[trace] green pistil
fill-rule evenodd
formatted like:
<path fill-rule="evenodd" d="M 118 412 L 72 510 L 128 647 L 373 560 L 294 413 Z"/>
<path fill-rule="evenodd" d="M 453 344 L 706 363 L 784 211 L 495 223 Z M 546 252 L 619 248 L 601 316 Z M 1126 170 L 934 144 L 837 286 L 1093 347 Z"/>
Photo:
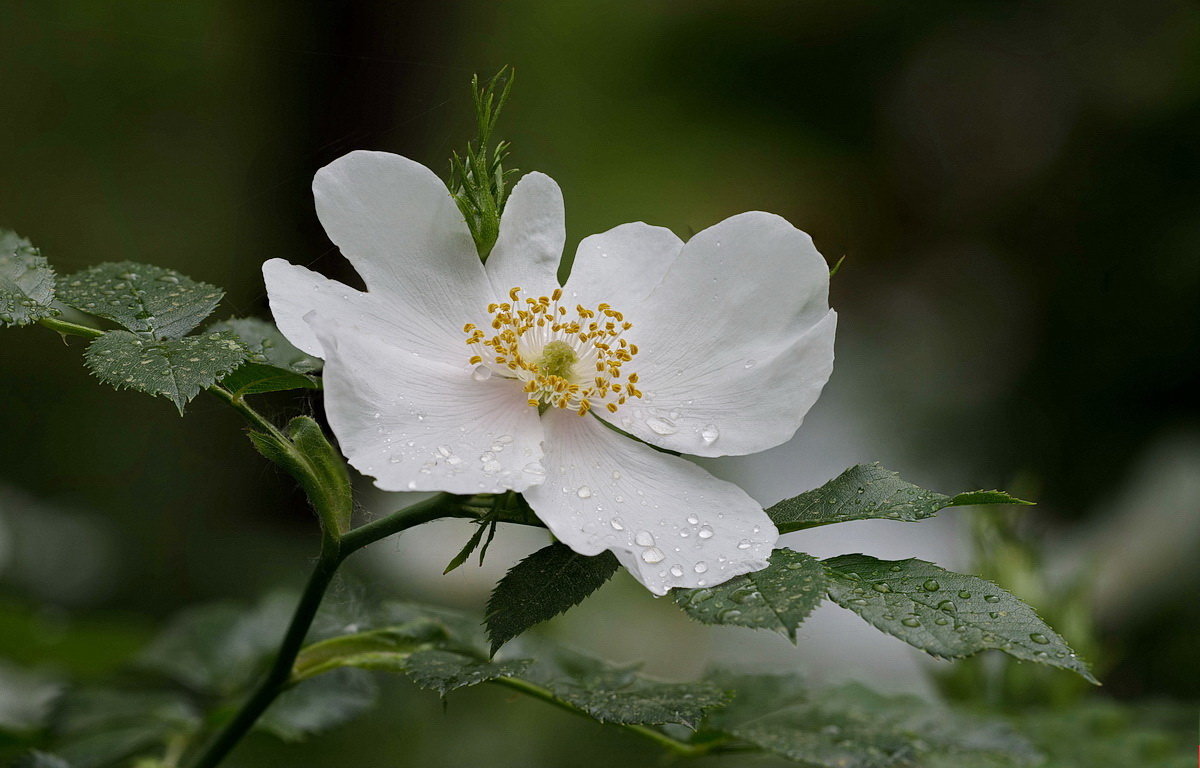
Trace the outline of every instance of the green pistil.
<path fill-rule="evenodd" d="M 556 340 L 548 343 L 543 349 L 542 354 L 537 363 L 538 372 L 547 376 L 557 376 L 565 379 L 569 379 L 575 364 L 578 358 L 573 348 L 563 341 Z"/>

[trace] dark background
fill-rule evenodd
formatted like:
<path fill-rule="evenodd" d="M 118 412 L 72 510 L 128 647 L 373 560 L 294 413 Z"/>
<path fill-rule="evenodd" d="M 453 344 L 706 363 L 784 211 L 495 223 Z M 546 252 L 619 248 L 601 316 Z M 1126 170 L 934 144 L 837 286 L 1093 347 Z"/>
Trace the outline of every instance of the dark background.
<path fill-rule="evenodd" d="M 500 126 L 518 168 L 549 172 L 565 189 L 569 243 L 629 220 L 648 220 L 687 236 L 743 209 L 776 211 L 810 233 L 830 262 L 846 256 L 831 293 L 840 321 L 836 372 L 796 450 L 827 460 L 774 495 L 805 490 L 851 462 L 877 459 L 934 488 L 1009 486 L 1040 501 L 1032 532 L 1048 540 L 1052 574 L 1090 566 L 1102 585 L 1094 597 L 1110 696 L 1195 698 L 1200 679 L 1193 649 L 1200 623 L 1195 550 L 1200 531 L 1200 10 L 1190 2 L 1098 0 L 1007 2 L 549 2 L 0 2 L 0 224 L 31 238 L 62 274 L 105 260 L 131 259 L 169 266 L 229 290 L 221 313 L 267 315 L 259 264 L 277 255 L 348 280 L 351 276 L 314 217 L 309 186 L 315 169 L 356 147 L 397 151 L 442 172 L 473 131 L 467 86 L 471 73 L 516 67 L 515 93 Z M 167 402 L 98 387 L 81 365 L 80 345 L 34 327 L 0 337 L 0 623 L 95 628 L 106 640 L 68 651 L 49 633 L 0 633 L 0 657 L 98 675 L 116 665 L 163 617 L 189 603 L 298 585 L 315 547 L 315 527 L 299 493 L 254 454 L 230 411 L 201 396 L 181 421 Z M 493 764 L 554 764 L 593 738 L 606 761 L 647 754 L 641 745 L 526 702 L 504 706 L 496 692 L 468 693 L 443 716 L 435 699 L 397 685 L 375 718 L 343 729 L 314 752 L 254 740 L 237 765 L 310 760 L 355 746 L 364 757 L 431 765 L 486 758 Z M 450 599 L 475 610 L 487 594 L 482 580 Z M 273 413 L 313 407 L 286 394 L 266 406 Z M 413 594 L 396 579 L 366 570 L 378 589 Z M 786 474 L 787 452 L 773 451 L 773 467 Z M 446 747 L 442 731 L 472 735 Z M 642 593 L 622 586 L 625 601 L 647 601 Z"/>

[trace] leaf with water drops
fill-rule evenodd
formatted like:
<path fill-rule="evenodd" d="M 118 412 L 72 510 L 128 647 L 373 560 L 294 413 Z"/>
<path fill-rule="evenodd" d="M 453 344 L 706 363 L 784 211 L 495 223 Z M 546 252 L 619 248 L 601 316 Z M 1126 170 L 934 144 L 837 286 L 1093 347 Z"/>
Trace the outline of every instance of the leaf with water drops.
<path fill-rule="evenodd" d="M 989 649 L 1000 650 L 1016 658 L 1071 670 L 1092 682 L 1097 682 L 1085 663 L 1027 604 L 989 581 L 978 577 L 951 572 L 923 560 L 886 561 L 860 554 L 840 556 L 824 561 L 829 577 L 828 592 L 832 601 L 858 614 L 879 629 L 939 658 L 961 658 Z"/>
<path fill-rule="evenodd" d="M 853 466 L 821 487 L 775 504 L 765 511 L 783 533 L 834 523 L 866 519 L 886 519 L 912 522 L 932 517 L 941 509 L 957 506 L 992 504 L 1030 504 L 1001 491 L 976 491 L 950 496 L 921 488 L 900 479 L 898 474 L 875 463 Z"/>
<path fill-rule="evenodd" d="M 513 567 L 497 585 L 488 603 L 485 621 L 493 653 L 507 641 L 521 634 L 533 626 L 560 614 L 579 603 L 602 586 L 616 571 L 618 563 L 610 551 L 594 556 L 580 555 L 561 543 L 556 542 L 532 554 Z"/>
<path fill-rule="evenodd" d="M 97 377 L 119 389 L 133 389 L 170 399 L 182 414 L 185 406 L 201 389 L 209 386 L 243 362 L 248 351 L 229 333 L 211 333 L 177 339 L 148 340 L 128 331 L 110 331 L 91 342 L 85 353 L 85 359 L 89 368 Z"/>
<path fill-rule="evenodd" d="M 767 568 L 737 577 L 715 587 L 673 590 L 672 598 L 689 616 L 705 624 L 733 625 L 777 631 L 796 641 L 796 629 L 824 598 L 826 582 L 825 572 L 821 562 L 809 555 L 786 549 L 775 549 Z"/>
<path fill-rule="evenodd" d="M 459 688 L 472 686 L 500 678 L 519 676 L 533 661 L 529 659 L 517 659 L 498 662 L 477 660 L 461 654 L 443 650 L 424 650 L 412 654 L 405 662 L 404 673 L 421 688 L 437 691 L 442 697 Z"/>
<path fill-rule="evenodd" d="M 728 735 L 788 759 L 808 765 L 835 768 L 879 768 L 925 765 L 942 756 L 960 761 L 952 765 L 1004 768 L 1039 764 L 1040 756 L 1034 747 L 1007 724 L 962 713 L 909 696 L 883 696 L 857 684 L 823 688 L 810 687 L 799 677 L 787 675 L 738 675 L 720 671 L 710 677 L 736 694 L 731 704 L 706 720 L 700 736 L 713 732 Z"/>
<path fill-rule="evenodd" d="M 695 728 L 708 711 L 725 705 L 730 698 L 728 693 L 714 685 L 702 683 L 660 683 L 638 678 L 637 684 L 621 689 L 587 688 L 564 683 L 552 687 L 555 695 L 567 703 L 582 710 L 600 722 L 650 725 L 677 724 Z"/>
<path fill-rule="evenodd" d="M 273 323 L 257 318 L 234 318 L 214 323 L 207 328 L 209 332 L 230 332 L 249 350 L 249 361 L 221 380 L 220 384 L 237 396 L 298 389 L 318 389 L 321 385 L 319 379 L 306 375 L 321 368 L 322 361 L 306 354 L 290 343 Z"/>
<path fill-rule="evenodd" d="M 176 339 L 189 332 L 210 315 L 224 295 L 222 290 L 211 285 L 195 281 L 174 270 L 131 262 L 116 262 L 98 265 L 62 279 L 58 288 L 58 298 L 64 303 L 89 314 L 114 321 L 128 330 L 149 335 L 155 339 Z"/>
<path fill-rule="evenodd" d="M 54 314 L 51 304 L 55 297 L 55 275 L 47 261 L 29 241 L 8 230 L 0 230 L 0 326 L 23 326 Z"/>

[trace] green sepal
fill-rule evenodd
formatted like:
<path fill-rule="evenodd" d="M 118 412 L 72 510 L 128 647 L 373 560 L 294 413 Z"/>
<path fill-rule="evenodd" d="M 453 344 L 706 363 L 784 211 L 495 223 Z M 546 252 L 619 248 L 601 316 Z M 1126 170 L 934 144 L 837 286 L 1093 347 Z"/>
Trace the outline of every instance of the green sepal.
<path fill-rule="evenodd" d="M 821 562 L 809 555 L 786 549 L 775 549 L 766 568 L 734 578 L 714 587 L 672 590 L 672 598 L 690 617 L 705 624 L 741 626 L 758 629 L 769 629 L 785 635 L 795 642 L 798 627 L 823 599 L 826 586 L 826 574 Z"/>
<path fill-rule="evenodd" d="M 822 486 L 771 506 L 765 510 L 782 534 L 833 523 L 867 519 L 884 519 L 913 522 L 932 517 L 940 510 L 948 507 L 991 504 L 1031 504 L 1001 491 L 976 491 L 950 496 L 921 488 L 900 479 L 897 473 L 887 470 L 877 463 L 853 466 Z"/>
<path fill-rule="evenodd" d="M 272 392 L 302 389 L 321 389 L 320 381 L 310 376 L 270 365 L 259 363 L 249 362 L 242 365 L 220 380 L 220 384 L 227 389 L 236 397 Z"/>
<path fill-rule="evenodd" d="M 55 297 L 55 275 L 48 262 L 29 241 L 8 230 L 0 230 L 0 326 L 22 326 L 56 314 L 51 305 Z"/>
<path fill-rule="evenodd" d="M 301 485 L 314 507 L 327 533 L 338 538 L 349 529 L 353 510 L 352 489 L 349 472 L 342 456 L 329 442 L 320 426 L 311 417 L 299 416 L 288 422 L 283 440 L 272 434 L 251 430 L 249 436 L 255 447 L 264 457 L 288 471 Z"/>

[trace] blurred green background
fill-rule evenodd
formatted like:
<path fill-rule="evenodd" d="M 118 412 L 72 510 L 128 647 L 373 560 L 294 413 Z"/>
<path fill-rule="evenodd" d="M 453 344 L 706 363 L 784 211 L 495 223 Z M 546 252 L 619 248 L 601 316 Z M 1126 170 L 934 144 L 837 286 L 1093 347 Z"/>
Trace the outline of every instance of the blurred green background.
<path fill-rule="evenodd" d="M 696 2 L 201 2 L 0 0 L 0 224 L 31 238 L 62 274 L 105 260 L 132 259 L 171 267 L 229 290 L 220 313 L 267 316 L 259 264 L 277 256 L 353 280 L 314 216 L 309 185 L 314 170 L 353 148 L 390 149 L 445 172 L 449 155 L 472 135 L 468 78 L 512 64 L 518 79 L 500 127 L 519 169 L 549 172 L 565 189 L 569 251 L 582 237 L 634 219 L 668 226 L 684 237 L 744 209 L 776 211 L 809 233 L 830 262 L 846 256 L 830 297 L 840 314 L 837 365 L 825 395 L 793 442 L 759 457 L 708 463 L 767 503 L 816 485 L 854 462 L 877 460 L 938 491 L 1001 486 L 1040 502 L 1021 529 L 1043 545 L 1046 579 L 1025 589 L 1036 605 L 1087 572 L 1097 585 L 1082 599 L 1107 695 L 1130 701 L 1197 698 L 1200 566 L 1200 158 L 1200 9 L 1193 2 L 1097 0 L 894 3 L 860 0 Z M 297 490 L 253 452 L 232 412 L 202 396 L 181 420 L 168 402 L 97 386 L 81 365 L 80 347 L 35 327 L 0 337 L 0 661 L 94 680 L 117 668 L 171 612 L 198 602 L 299 586 L 316 546 L 316 527 Z M 435 696 L 392 681 L 375 715 L 300 748 L 254 736 L 228 765 L 602 765 L 655 758 L 656 751 L 630 737 L 491 690 L 455 695 L 445 712 Z M 622 577 L 586 606 L 545 630 L 620 660 L 643 658 L 664 675 L 693 676 L 712 658 L 773 665 L 928 692 L 927 665 L 898 643 L 820 613 L 805 626 L 800 643 L 699 629 Z M 353 601 L 355 589 L 442 601 L 479 612 L 497 575 L 543 539 L 508 532 L 484 569 L 434 577 L 468 534 L 464 525 L 448 524 L 374 547 L 332 599 Z M 926 527 L 865 523 L 786 544 L 818 554 L 920 555 L 960 569 L 975 565 L 963 522 L 943 519 Z M 315 406 L 286 394 L 265 405 L 279 415 Z M 404 500 L 365 493 L 365 514 L 398 507 Z"/>

